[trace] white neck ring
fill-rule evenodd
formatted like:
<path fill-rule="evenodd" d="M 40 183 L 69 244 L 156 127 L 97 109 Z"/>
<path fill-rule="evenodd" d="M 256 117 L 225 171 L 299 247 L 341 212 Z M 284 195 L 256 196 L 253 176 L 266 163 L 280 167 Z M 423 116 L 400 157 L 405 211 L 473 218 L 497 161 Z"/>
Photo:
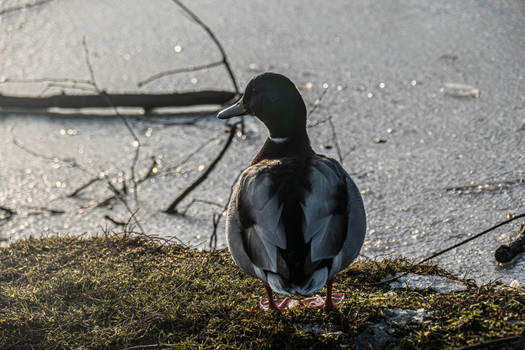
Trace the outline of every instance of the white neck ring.
<path fill-rule="evenodd" d="M 270 140 L 275 143 L 280 144 L 285 142 L 288 141 L 288 138 L 282 137 L 284 138 L 274 138 L 270 137 Z"/>

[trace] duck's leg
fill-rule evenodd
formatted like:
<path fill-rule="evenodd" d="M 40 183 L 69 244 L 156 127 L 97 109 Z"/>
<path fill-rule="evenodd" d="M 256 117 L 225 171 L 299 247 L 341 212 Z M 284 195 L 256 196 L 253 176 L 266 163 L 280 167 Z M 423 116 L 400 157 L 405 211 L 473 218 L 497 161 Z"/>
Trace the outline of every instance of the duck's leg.
<path fill-rule="evenodd" d="M 340 304 L 344 297 L 344 294 L 340 293 L 332 293 L 332 281 L 331 281 L 326 284 L 326 298 L 323 307 L 325 309 L 330 309 L 334 308 L 338 305 Z"/>
<path fill-rule="evenodd" d="M 262 309 L 267 312 L 276 310 L 277 311 L 282 311 L 288 308 L 292 308 L 300 304 L 296 301 L 288 297 L 284 299 L 280 299 L 274 300 L 273 297 L 273 293 L 270 287 L 266 284 L 264 285 L 267 297 L 268 298 L 262 298 L 259 304 Z"/>
<path fill-rule="evenodd" d="M 326 297 L 324 300 L 318 295 L 312 296 L 314 297 L 307 298 L 301 301 L 301 304 L 316 308 L 322 308 L 326 310 L 331 309 L 337 307 L 341 303 L 344 298 L 344 293 L 332 293 L 332 281 L 328 281 L 326 285 Z"/>

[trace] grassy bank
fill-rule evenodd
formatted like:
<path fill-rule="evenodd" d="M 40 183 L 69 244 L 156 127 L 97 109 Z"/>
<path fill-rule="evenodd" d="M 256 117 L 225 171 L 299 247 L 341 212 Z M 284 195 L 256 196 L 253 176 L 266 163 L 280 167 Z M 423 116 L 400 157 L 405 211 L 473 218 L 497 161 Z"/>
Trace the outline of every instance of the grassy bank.
<path fill-rule="evenodd" d="M 391 273 L 408 270 L 424 274 L 435 274 L 454 278 L 450 273 L 431 265 L 413 267 L 408 260 L 393 259 L 379 262 L 362 259 L 337 277 L 334 290 L 347 292 L 347 298 L 337 311 L 327 312 L 306 308 L 299 308 L 280 314 L 264 314 L 256 305 L 264 291 L 261 282 L 241 274 L 226 251 L 200 252 L 175 245 L 165 246 L 142 238 L 113 236 L 81 239 L 72 237 L 20 240 L 0 250 L 0 349 L 52 348 L 102 348 L 119 349 L 138 345 L 171 344 L 183 348 L 264 348 L 269 346 L 278 349 L 290 344 L 289 348 L 353 348 L 355 336 L 381 319 L 384 308 L 423 309 L 431 314 L 423 323 L 399 328 L 395 335 L 398 339 L 395 344 L 401 348 L 437 348 L 463 346 L 498 338 L 519 335 L 525 326 L 525 295 L 515 290 L 501 288 L 496 284 L 481 287 L 467 281 L 468 289 L 463 292 L 440 294 L 430 290 L 422 291 L 398 290 L 391 293 L 387 287 L 372 285 Z M 309 331 L 312 325 L 335 328 L 338 332 L 317 336 Z"/>

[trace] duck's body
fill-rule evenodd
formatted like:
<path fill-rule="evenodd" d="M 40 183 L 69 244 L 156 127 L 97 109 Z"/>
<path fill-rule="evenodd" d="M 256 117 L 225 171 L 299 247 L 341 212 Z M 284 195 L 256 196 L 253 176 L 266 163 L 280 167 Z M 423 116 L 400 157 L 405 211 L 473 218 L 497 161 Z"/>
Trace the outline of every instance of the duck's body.
<path fill-rule="evenodd" d="M 287 78 L 273 73 L 266 73 L 249 82 L 243 101 L 218 116 L 224 118 L 244 112 L 251 112 L 261 119 L 270 129 L 270 136 L 249 167 L 243 171 L 234 189 L 229 203 L 226 230 L 228 245 L 235 262 L 244 272 L 263 281 L 268 293 L 269 308 L 276 308 L 271 297 L 271 290 L 287 295 L 294 294 L 310 294 L 327 285 L 327 306 L 331 307 L 331 281 L 336 274 L 350 264 L 357 256 L 363 243 L 366 229 L 365 211 L 360 193 L 351 178 L 336 160 L 315 153 L 312 149 L 306 133 L 306 111 L 299 93 Z M 282 95 L 295 97 L 292 101 L 278 100 Z M 297 103 L 292 108 L 285 103 Z"/>

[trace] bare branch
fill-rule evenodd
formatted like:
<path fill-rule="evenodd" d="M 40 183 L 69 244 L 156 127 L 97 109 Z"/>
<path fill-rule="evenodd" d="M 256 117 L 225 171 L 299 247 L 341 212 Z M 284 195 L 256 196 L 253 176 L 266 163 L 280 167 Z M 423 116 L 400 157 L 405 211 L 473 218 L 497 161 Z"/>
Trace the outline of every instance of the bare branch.
<path fill-rule="evenodd" d="M 155 74 L 141 81 L 137 85 L 138 87 L 142 87 L 154 81 L 163 77 L 180 73 L 190 72 L 202 70 L 218 66 L 223 64 L 223 61 L 218 61 L 212 63 L 201 65 L 182 68 L 169 70 Z"/>
<path fill-rule="evenodd" d="M 228 61 L 226 53 L 221 44 L 209 27 L 194 13 L 190 10 L 179 0 L 171 0 L 176 4 L 183 10 L 200 26 L 206 31 L 218 48 L 222 56 L 222 61 L 225 66 L 227 70 L 235 90 L 236 94 L 239 94 L 239 88 L 230 65 Z"/>
<path fill-rule="evenodd" d="M 96 82 L 96 79 L 92 65 L 91 65 L 89 52 L 85 37 L 83 37 L 82 43 L 84 48 L 85 60 L 94 87 L 100 95 L 102 95 L 107 102 L 108 106 L 112 107 L 116 115 L 118 115 L 125 125 L 134 140 L 133 145 L 135 148 L 135 152 L 133 160 L 130 168 L 132 181 L 134 186 L 134 195 L 135 201 L 138 206 L 138 190 L 136 176 L 135 172 L 136 170 L 136 165 L 138 161 L 141 144 L 139 139 L 137 135 L 132 128 L 129 123 L 125 118 L 121 116 L 116 107 L 112 102 L 110 98 L 104 92 L 100 90 Z M 137 225 L 141 228 L 140 224 Z M 127 202 L 125 205 L 127 206 Z"/>
<path fill-rule="evenodd" d="M 426 262 L 447 252 L 465 244 L 496 229 L 513 221 L 520 218 L 525 217 L 525 212 L 520 214 L 516 215 L 489 228 L 462 241 L 447 248 L 435 253 L 413 265 L 413 267 L 420 265 Z M 378 282 L 373 285 L 376 285 L 389 283 L 398 279 L 401 277 L 405 276 L 410 272 L 405 272 L 395 276 L 389 279 Z"/>
<path fill-rule="evenodd" d="M 101 180 L 101 178 L 99 177 L 94 177 L 86 183 L 82 185 L 76 189 L 68 195 L 66 196 L 69 197 L 69 198 L 77 196 L 81 191 L 87 188 L 93 184 Z"/>
<path fill-rule="evenodd" d="M 126 226 L 127 224 L 126 222 L 118 221 L 114 219 L 108 215 L 105 215 L 104 218 L 105 219 L 109 221 L 118 226 Z"/>
<path fill-rule="evenodd" d="M 313 106 L 308 113 L 308 118 L 311 118 L 313 115 L 317 110 L 320 105 L 328 90 L 329 89 L 323 89 L 323 91 L 319 97 L 319 98 L 314 101 Z M 321 124 L 327 121 L 329 119 L 325 119 L 325 120 L 318 121 L 314 121 L 310 122 L 307 124 L 307 128 L 310 128 Z"/>
<path fill-rule="evenodd" d="M 10 220 L 13 216 L 17 215 L 17 213 L 14 209 L 10 209 L 10 208 L 4 206 L 0 206 L 0 210 L 4 211 L 6 214 L 6 216 L 1 218 L 0 217 L 0 222 L 6 222 Z"/>
<path fill-rule="evenodd" d="M 35 210 L 37 210 L 47 212 L 52 215 L 58 215 L 63 214 L 66 212 L 64 210 L 60 209 L 55 209 L 44 207 L 38 207 L 28 206 L 24 206 L 24 208 Z M 29 213 L 29 215 L 39 215 L 42 213 L 36 212 L 31 212 L 33 213 Z"/>
<path fill-rule="evenodd" d="M 340 163 L 343 164 L 343 158 L 339 144 L 338 139 L 333 122 L 332 121 L 332 117 L 331 115 L 328 119 L 328 120 L 331 130 L 338 156 L 339 160 Z"/>
<path fill-rule="evenodd" d="M 166 213 L 171 214 L 177 214 L 176 206 L 190 193 L 202 183 L 208 176 L 223 156 L 229 147 L 234 137 L 237 130 L 237 123 L 230 126 L 230 130 L 229 135 L 221 151 L 199 178 L 198 178 L 179 195 L 170 205 L 166 210 Z"/>

